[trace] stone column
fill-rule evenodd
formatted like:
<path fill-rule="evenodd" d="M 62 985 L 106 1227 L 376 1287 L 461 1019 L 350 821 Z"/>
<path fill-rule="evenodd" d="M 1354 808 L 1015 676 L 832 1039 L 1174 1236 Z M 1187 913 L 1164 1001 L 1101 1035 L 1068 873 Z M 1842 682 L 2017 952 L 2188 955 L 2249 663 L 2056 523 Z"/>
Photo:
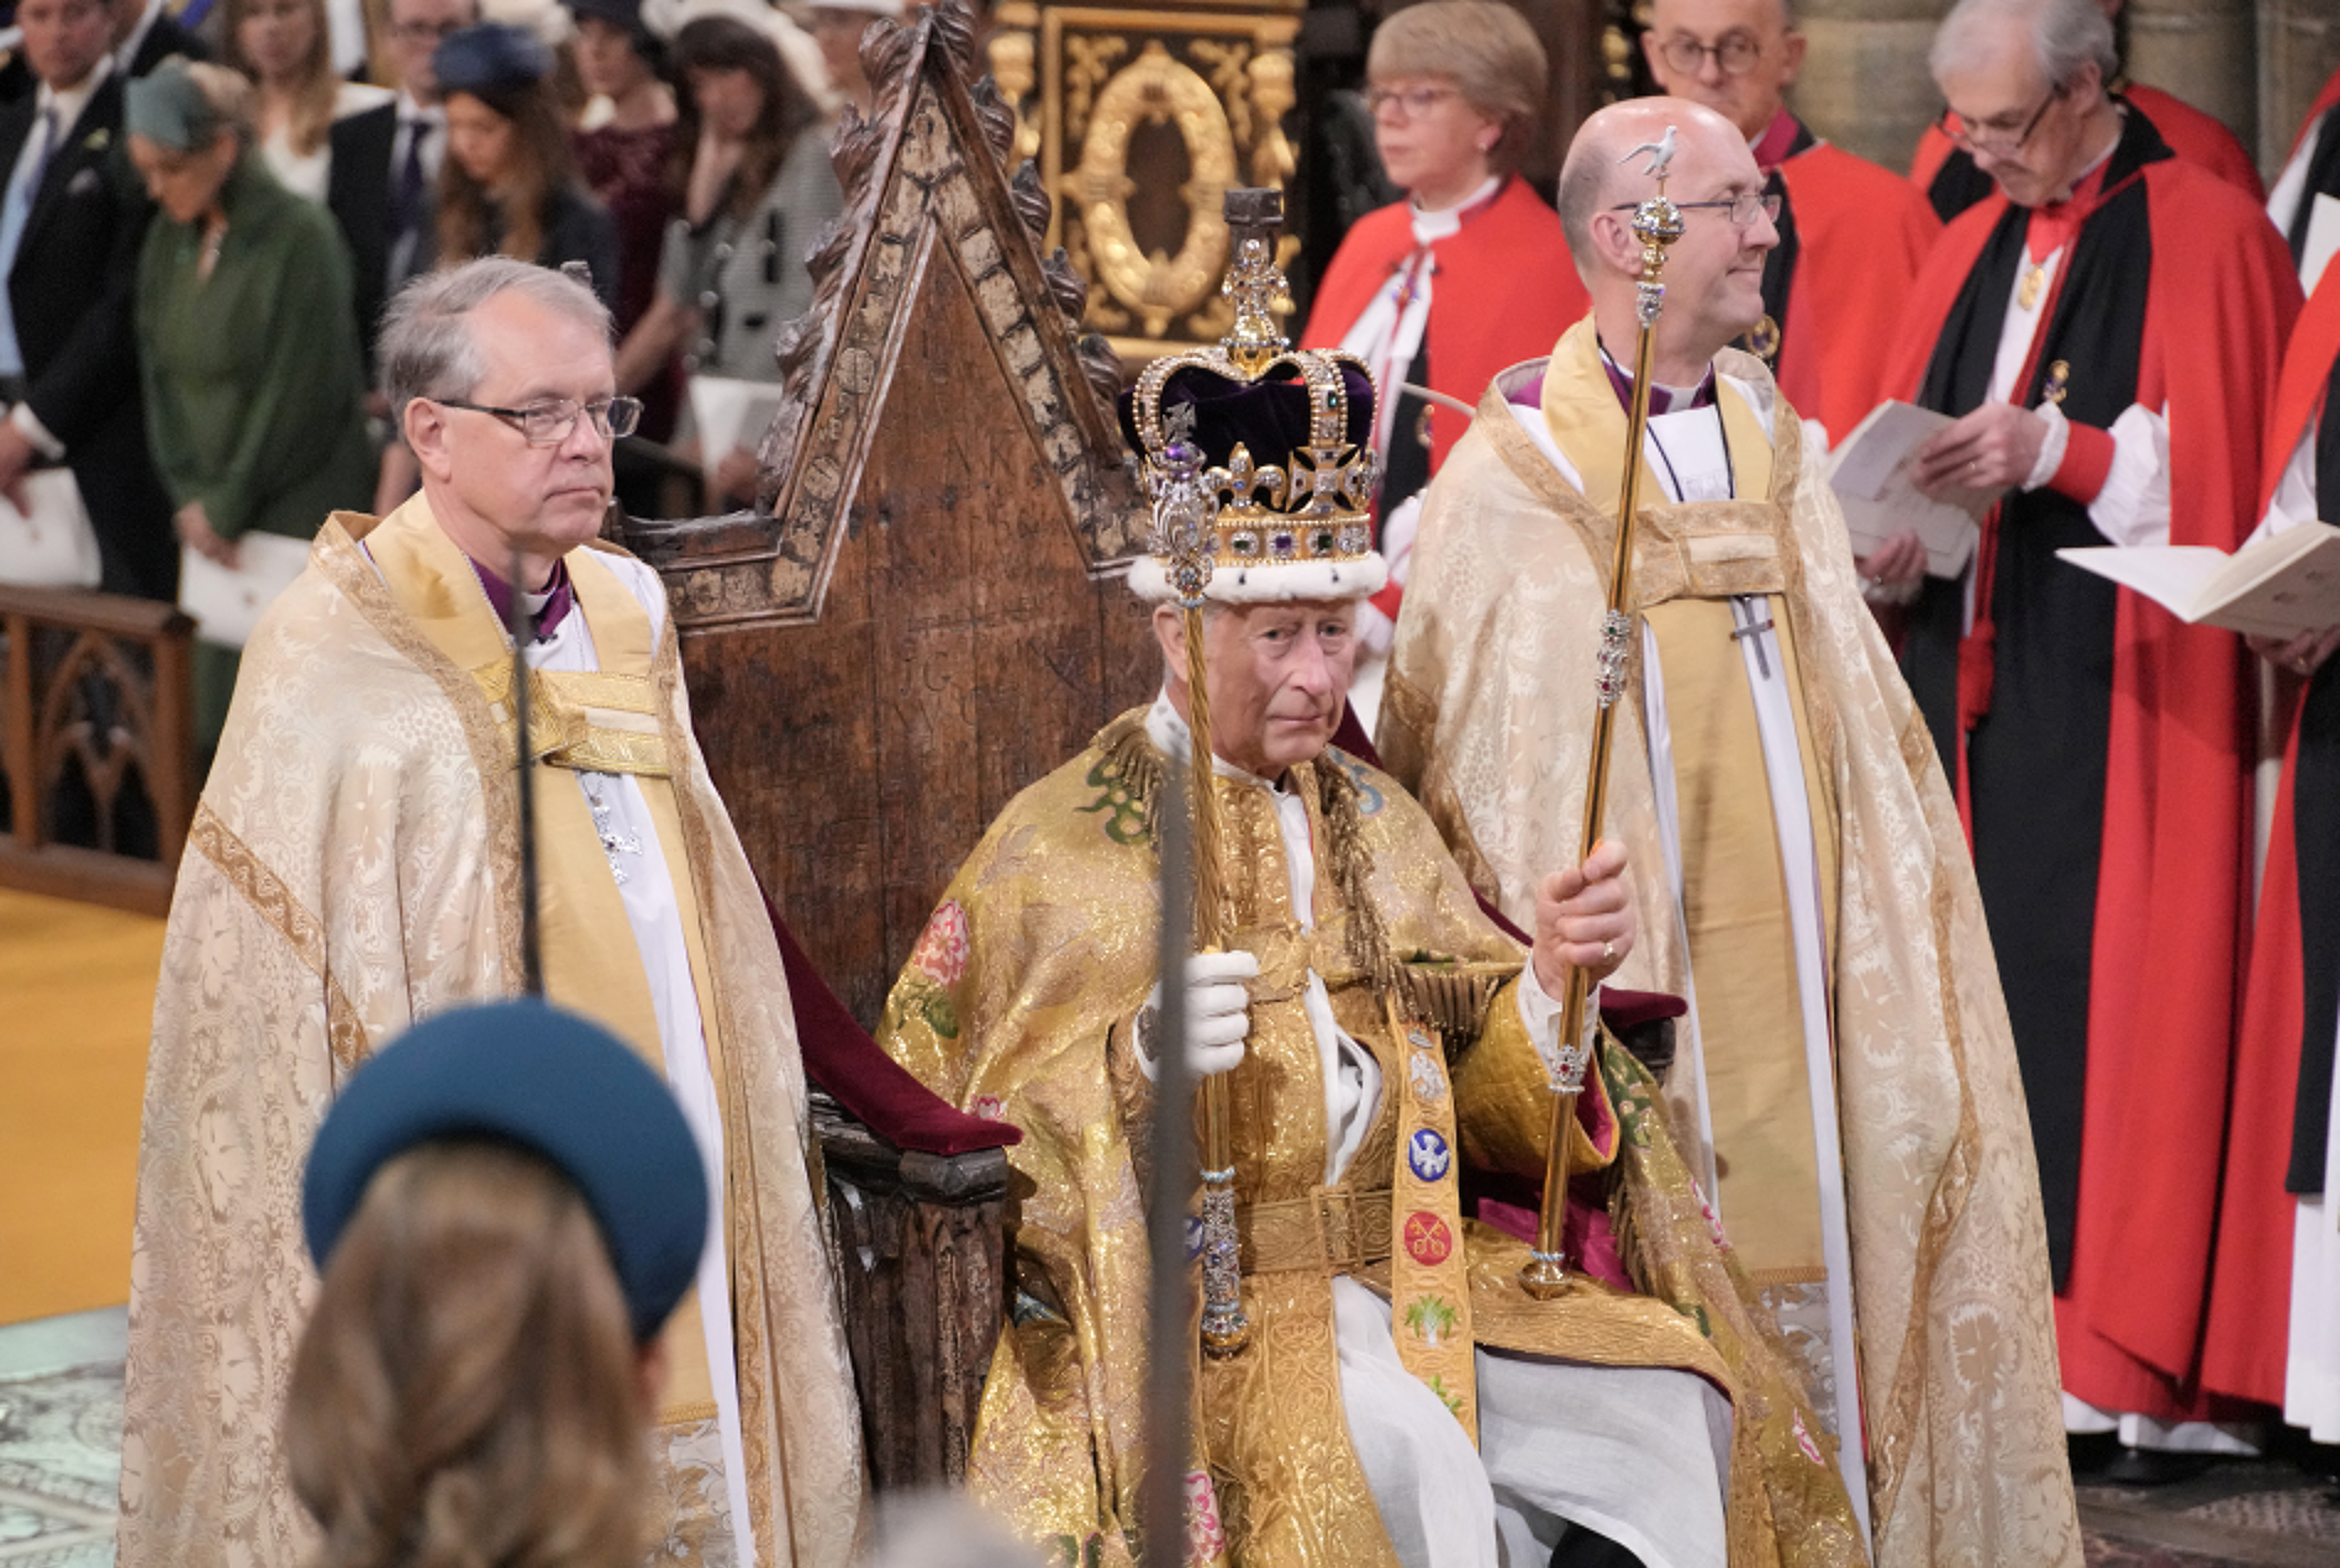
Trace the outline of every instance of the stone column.
<path fill-rule="evenodd" d="M 2259 46 L 2258 76 L 2260 115 L 2253 145 L 2263 171 L 2272 179 L 2288 157 L 2303 119 L 2333 71 L 2340 68 L 2340 13 L 2330 0 L 2258 0 L 2257 15 Z"/>
<path fill-rule="evenodd" d="M 1795 8 L 1809 45 L 1803 68 L 1791 94 L 1793 110 L 1822 137 L 1898 173 L 1906 172 L 1920 133 L 1942 106 L 1927 68 L 1927 54 L 1948 0 L 1800 0 Z M 2327 4 L 2330 0 L 2297 0 L 2304 5 Z"/>
<path fill-rule="evenodd" d="M 2225 123 L 2256 154 L 2259 143 L 2256 5 L 2254 0 L 2128 0 L 2127 6 L 2127 74 L 2133 80 L 2162 89 Z M 2302 8 L 2329 11 L 2332 0 L 2291 0 Z"/>

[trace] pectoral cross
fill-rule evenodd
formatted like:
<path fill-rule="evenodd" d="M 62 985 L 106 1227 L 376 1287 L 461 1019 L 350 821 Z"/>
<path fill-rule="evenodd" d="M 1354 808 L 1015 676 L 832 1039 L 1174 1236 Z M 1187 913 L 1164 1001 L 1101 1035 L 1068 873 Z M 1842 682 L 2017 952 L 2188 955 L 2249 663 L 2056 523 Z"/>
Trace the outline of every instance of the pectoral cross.
<path fill-rule="evenodd" d="M 1743 597 L 1735 597 L 1730 601 L 1735 627 L 1730 637 L 1735 641 L 1752 638 L 1760 678 L 1768 680 L 1770 675 L 1761 637 L 1774 629 L 1774 621 L 1767 616 L 1758 620 L 1754 600 Z"/>
<path fill-rule="evenodd" d="M 594 784 L 583 782 L 588 776 L 580 775 L 580 783 L 584 783 L 590 810 L 596 832 L 610 867 L 614 881 L 621 887 L 630 880 L 630 875 L 620 859 L 620 855 L 640 855 L 643 851 L 640 838 L 620 831 L 614 819 L 614 804 L 605 799 Z"/>

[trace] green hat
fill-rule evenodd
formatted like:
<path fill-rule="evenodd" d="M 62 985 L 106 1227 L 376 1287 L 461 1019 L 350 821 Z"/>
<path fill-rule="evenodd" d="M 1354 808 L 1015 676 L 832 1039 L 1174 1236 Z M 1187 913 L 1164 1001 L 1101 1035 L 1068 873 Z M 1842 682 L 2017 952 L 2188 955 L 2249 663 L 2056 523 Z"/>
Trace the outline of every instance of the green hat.
<path fill-rule="evenodd" d="M 124 127 L 127 132 L 180 152 L 193 152 L 211 146 L 231 118 L 212 102 L 178 56 L 168 57 L 144 76 L 133 78 L 125 87 Z"/>

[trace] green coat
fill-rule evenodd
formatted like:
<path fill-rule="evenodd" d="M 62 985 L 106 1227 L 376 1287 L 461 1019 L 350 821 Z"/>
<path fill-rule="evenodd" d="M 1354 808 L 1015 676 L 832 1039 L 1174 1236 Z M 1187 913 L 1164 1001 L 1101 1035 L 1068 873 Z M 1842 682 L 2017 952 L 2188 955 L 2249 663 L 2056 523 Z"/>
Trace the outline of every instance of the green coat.
<path fill-rule="evenodd" d="M 211 276 L 201 278 L 202 228 L 157 217 L 144 241 L 136 303 L 140 365 L 151 450 L 175 507 L 201 500 L 213 531 L 231 540 L 254 530 L 309 539 L 334 509 L 369 510 L 377 466 L 362 413 L 363 378 L 354 324 L 350 263 L 332 220 L 322 208 L 287 192 L 248 151 L 229 175 L 222 197 L 229 225 Z"/>
<path fill-rule="evenodd" d="M 147 231 L 141 255 L 136 305 L 139 361 L 150 451 L 174 509 L 200 500 L 213 530 L 231 541 L 253 531 L 312 539 L 332 511 L 371 509 L 377 462 L 362 412 L 363 376 L 353 318 L 351 266 L 338 231 L 323 208 L 289 193 L 248 150 L 229 174 L 222 194 L 228 225 L 210 277 L 200 276 L 203 229 L 158 215 Z M 197 740 L 207 749 L 219 734 L 236 675 L 235 650 L 198 643 L 194 673 Z"/>

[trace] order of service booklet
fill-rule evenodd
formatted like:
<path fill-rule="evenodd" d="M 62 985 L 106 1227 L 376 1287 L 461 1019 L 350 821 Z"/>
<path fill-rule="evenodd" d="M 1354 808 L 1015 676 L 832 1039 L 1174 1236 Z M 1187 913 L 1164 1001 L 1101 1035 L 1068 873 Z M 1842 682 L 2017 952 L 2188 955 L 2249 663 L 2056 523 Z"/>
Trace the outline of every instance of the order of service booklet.
<path fill-rule="evenodd" d="M 2232 555 L 2207 546 L 2074 547 L 2057 550 L 2058 558 L 2144 594 L 2189 623 L 2204 623 L 2253 635 L 2284 639 L 2340 624 L 2340 529 L 2321 521 L 2311 521 L 2257 538 Z"/>
<path fill-rule="evenodd" d="M 1978 537 L 1978 518 L 1994 498 L 1983 491 L 1952 491 L 1937 500 L 1919 491 L 1913 475 L 1918 451 L 1954 422 L 1950 416 L 1897 400 L 1880 404 L 1829 454 L 1827 473 L 1847 521 L 1855 557 L 1865 557 L 1908 529 L 1915 528 L 1927 551 L 1929 575 L 1952 579 L 1963 571 Z"/>

